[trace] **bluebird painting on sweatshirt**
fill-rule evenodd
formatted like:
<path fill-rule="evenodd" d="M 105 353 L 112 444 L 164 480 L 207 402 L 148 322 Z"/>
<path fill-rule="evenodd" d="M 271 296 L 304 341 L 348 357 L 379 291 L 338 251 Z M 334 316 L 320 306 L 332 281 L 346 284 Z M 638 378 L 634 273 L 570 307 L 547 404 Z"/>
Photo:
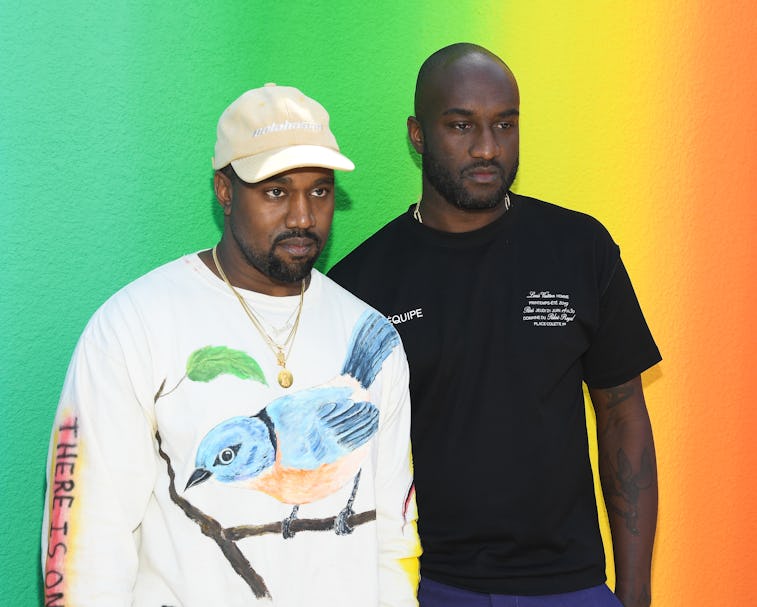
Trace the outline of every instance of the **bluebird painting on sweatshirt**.
<path fill-rule="evenodd" d="M 320 500 L 352 482 L 352 492 L 348 501 L 335 518 L 334 531 L 340 535 L 352 532 L 348 521 L 359 482 L 360 468 L 370 440 L 378 431 L 379 411 L 369 400 L 368 390 L 385 360 L 399 341 L 396 331 L 376 312 L 366 311 L 354 329 L 341 373 L 327 383 L 282 396 L 272 401 L 255 415 L 232 417 L 212 428 L 201 441 L 195 457 L 196 468 L 187 481 L 186 490 L 210 479 L 263 492 L 294 508 L 282 525 L 282 533 L 285 538 L 293 537 L 292 525 L 300 505 Z"/>

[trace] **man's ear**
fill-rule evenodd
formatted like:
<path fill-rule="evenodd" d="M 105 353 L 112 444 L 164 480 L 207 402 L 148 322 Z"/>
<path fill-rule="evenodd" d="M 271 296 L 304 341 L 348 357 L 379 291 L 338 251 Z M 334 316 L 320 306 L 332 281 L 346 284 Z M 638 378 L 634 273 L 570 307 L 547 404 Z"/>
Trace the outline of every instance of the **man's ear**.
<path fill-rule="evenodd" d="M 231 211 L 232 189 L 232 184 L 230 179 L 220 171 L 216 171 L 214 174 L 214 189 L 217 200 L 223 208 L 224 215 L 229 215 Z"/>
<path fill-rule="evenodd" d="M 424 154 L 424 144 L 422 128 L 418 119 L 411 115 L 407 120 L 408 135 L 411 143 L 418 154 Z"/>

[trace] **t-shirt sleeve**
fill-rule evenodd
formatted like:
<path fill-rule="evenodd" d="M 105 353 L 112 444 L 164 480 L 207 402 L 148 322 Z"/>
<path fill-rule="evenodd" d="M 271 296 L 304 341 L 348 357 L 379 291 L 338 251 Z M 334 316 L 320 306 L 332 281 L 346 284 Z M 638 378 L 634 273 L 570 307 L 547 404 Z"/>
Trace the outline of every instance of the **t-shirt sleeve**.
<path fill-rule="evenodd" d="M 661 360 L 661 356 L 648 327 L 629 277 L 622 261 L 619 257 L 606 288 L 600 295 L 599 324 L 591 345 L 583 357 L 584 369 L 584 379 L 587 385 L 593 388 L 606 388 L 622 384 L 635 377 Z"/>

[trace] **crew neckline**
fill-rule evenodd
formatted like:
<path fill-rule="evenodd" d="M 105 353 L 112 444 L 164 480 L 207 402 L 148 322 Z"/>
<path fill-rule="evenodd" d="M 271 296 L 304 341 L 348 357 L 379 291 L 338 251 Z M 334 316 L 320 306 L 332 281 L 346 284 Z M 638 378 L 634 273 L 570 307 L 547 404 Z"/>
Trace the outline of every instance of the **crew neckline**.
<path fill-rule="evenodd" d="M 234 287 L 243 298 L 262 306 L 287 308 L 299 303 L 300 294 L 281 296 L 268 295 L 260 292 L 239 287 Z M 222 279 L 212 272 L 199 256 L 203 250 L 188 254 L 184 258 L 189 264 L 209 286 L 231 298 L 236 299 Z M 313 268 L 309 285 L 305 291 L 304 304 L 306 305 L 318 296 L 321 290 L 321 276 L 317 269 Z"/>
<path fill-rule="evenodd" d="M 448 232 L 436 229 L 420 223 L 413 216 L 414 202 L 401 217 L 404 221 L 404 225 L 417 237 L 427 243 L 439 246 L 453 248 L 461 248 L 483 244 L 492 240 L 494 236 L 510 229 L 518 214 L 521 203 L 520 196 L 510 191 L 511 206 L 509 210 L 490 223 L 477 229 L 464 232 Z"/>

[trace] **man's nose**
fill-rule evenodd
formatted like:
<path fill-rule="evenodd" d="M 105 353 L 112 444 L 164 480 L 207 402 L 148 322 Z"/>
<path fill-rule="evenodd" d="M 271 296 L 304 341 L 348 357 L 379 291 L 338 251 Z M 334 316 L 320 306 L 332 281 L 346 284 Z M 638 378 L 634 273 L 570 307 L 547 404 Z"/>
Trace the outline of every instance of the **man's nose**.
<path fill-rule="evenodd" d="M 490 160 L 498 156 L 501 150 L 499 143 L 493 130 L 489 127 L 484 127 L 478 132 L 470 149 L 470 153 L 472 157 L 480 158 Z"/>
<path fill-rule="evenodd" d="M 315 226 L 315 217 L 313 210 L 312 203 L 305 192 L 293 194 L 290 199 L 286 222 L 287 227 L 294 228 L 301 228 L 306 229 Z"/>

